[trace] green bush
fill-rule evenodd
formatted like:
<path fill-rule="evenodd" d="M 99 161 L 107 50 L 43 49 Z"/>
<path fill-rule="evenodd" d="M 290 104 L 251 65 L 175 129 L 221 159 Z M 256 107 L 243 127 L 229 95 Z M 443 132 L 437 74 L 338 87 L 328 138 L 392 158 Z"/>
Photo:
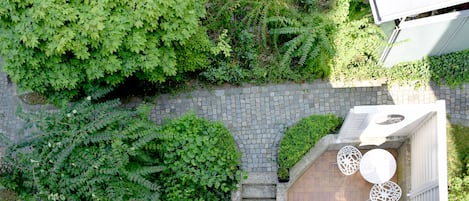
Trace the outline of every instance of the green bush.
<path fill-rule="evenodd" d="M 227 63 L 221 63 L 220 66 L 211 68 L 201 73 L 201 76 L 203 76 L 205 80 L 209 81 L 211 83 L 220 85 L 226 83 L 228 83 L 238 85 L 245 81 L 246 75 L 246 70 L 242 68 L 235 64 Z"/>
<path fill-rule="evenodd" d="M 447 129 L 448 161 L 448 178 L 449 200 L 464 201 L 469 199 L 469 127 L 466 127 L 458 125 L 452 125 L 448 124 Z"/>
<path fill-rule="evenodd" d="M 64 108 L 57 112 L 19 113 L 26 121 L 26 129 L 34 133 L 31 137 L 17 144 L 9 144 L 6 155 L 2 162 L 11 168 L 0 172 L 0 185 L 17 193 L 23 200 L 148 200 L 155 199 L 159 196 L 158 185 L 153 179 L 157 173 L 164 169 L 156 160 L 149 157 L 141 150 L 141 146 L 145 145 L 145 140 L 159 138 L 156 125 L 147 119 L 149 107 L 141 107 L 137 110 L 121 109 L 119 101 L 109 101 L 96 104 L 89 98 Z"/>
<path fill-rule="evenodd" d="M 341 123 L 341 119 L 331 114 L 326 115 L 314 115 L 304 118 L 294 125 L 287 130 L 280 143 L 280 146 L 278 152 L 278 159 L 279 168 L 289 169 L 295 165 L 316 143 L 319 140 L 326 135 L 336 131 Z"/>
<path fill-rule="evenodd" d="M 164 125 L 161 131 L 165 136 L 164 140 L 156 144 L 156 147 L 149 146 L 149 150 L 156 148 L 158 156 L 164 165 L 168 167 L 158 176 L 158 180 L 161 184 L 163 190 L 161 199 L 165 200 L 227 200 L 230 196 L 230 192 L 236 188 L 241 178 L 241 172 L 238 168 L 240 160 L 240 154 L 237 150 L 234 139 L 228 130 L 220 123 L 212 123 L 208 120 L 199 118 L 192 112 L 178 119 L 175 119 Z"/>
<path fill-rule="evenodd" d="M 177 76 L 182 73 L 204 68 L 208 65 L 208 55 L 211 44 L 205 31 L 200 24 L 200 18 L 205 17 L 205 1 L 166 0 L 128 1 L 123 0 L 111 1 L 41 1 L 27 0 L 21 1 L 5 0 L 0 2 L 0 53 L 5 59 L 4 69 L 19 87 L 54 97 L 68 99 L 92 91 L 101 86 L 117 86 L 130 76 L 136 76 L 142 80 L 158 83 L 164 82 L 169 77 Z"/>
<path fill-rule="evenodd" d="M 337 23 L 337 27 L 332 36 L 335 49 L 335 54 L 331 63 L 331 74 L 330 79 L 339 81 L 362 80 L 382 78 L 386 76 L 384 68 L 378 64 L 380 57 L 380 50 L 385 46 L 385 36 L 383 31 L 376 25 L 372 22 L 371 11 L 369 6 L 355 0 L 338 0 L 335 5 L 333 14 L 333 20 Z"/>

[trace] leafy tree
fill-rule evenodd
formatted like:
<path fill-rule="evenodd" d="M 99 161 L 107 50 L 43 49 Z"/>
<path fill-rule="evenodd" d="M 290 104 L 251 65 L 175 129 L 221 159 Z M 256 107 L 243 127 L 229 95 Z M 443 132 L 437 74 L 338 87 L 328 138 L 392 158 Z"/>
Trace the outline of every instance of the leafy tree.
<path fill-rule="evenodd" d="M 210 42 L 205 32 L 200 25 L 200 20 L 205 14 L 205 1 L 167 0 L 160 1 L 152 0 L 81 1 L 29 0 L 20 1 L 12 0 L 0 1 L 0 54 L 4 56 L 6 65 L 4 69 L 21 88 L 30 89 L 49 96 L 56 95 L 67 99 L 103 86 L 117 86 L 130 76 L 136 76 L 142 80 L 158 83 L 164 82 L 169 77 L 177 76 L 184 72 L 193 71 L 204 67 L 208 64 L 207 55 L 210 48 Z"/>
<path fill-rule="evenodd" d="M 157 173 L 162 171 L 164 167 L 159 165 L 158 161 L 150 157 L 142 151 L 141 147 L 149 141 L 160 137 L 156 125 L 147 119 L 149 107 L 143 106 L 136 110 L 123 109 L 117 100 L 98 103 L 92 103 L 91 96 L 87 99 L 62 109 L 58 112 L 20 113 L 26 121 L 32 136 L 19 144 L 9 144 L 2 166 L 9 167 L 0 171 L 0 184 L 5 187 L 18 193 L 21 198 L 28 200 L 150 200 L 157 199 L 159 195 L 159 187 L 153 179 Z"/>

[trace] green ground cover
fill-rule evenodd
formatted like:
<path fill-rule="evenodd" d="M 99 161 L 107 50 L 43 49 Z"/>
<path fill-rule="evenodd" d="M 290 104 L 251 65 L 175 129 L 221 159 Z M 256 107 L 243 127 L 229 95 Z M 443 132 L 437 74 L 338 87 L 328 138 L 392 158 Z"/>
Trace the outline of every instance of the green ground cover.
<path fill-rule="evenodd" d="M 464 201 L 469 199 L 469 127 L 466 127 L 458 125 L 452 125 L 448 124 L 447 130 L 448 146 L 448 172 L 449 194 L 449 200 Z"/>

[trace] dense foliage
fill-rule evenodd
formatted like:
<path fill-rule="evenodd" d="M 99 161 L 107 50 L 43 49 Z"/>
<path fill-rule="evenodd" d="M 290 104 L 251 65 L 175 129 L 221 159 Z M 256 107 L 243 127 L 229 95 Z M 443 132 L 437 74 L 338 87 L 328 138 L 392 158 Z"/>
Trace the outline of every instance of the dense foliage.
<path fill-rule="evenodd" d="M 208 55 L 211 45 L 205 30 L 200 25 L 200 18 L 205 17 L 205 1 L 166 0 L 162 1 L 149 0 L 135 1 L 58 1 L 46 0 L 42 1 L 28 0 L 23 1 L 5 0 L 0 2 L 0 54 L 4 56 L 5 64 L 4 69 L 21 88 L 32 90 L 50 96 L 57 96 L 68 99 L 103 86 L 116 86 L 133 76 L 156 84 L 184 73 L 207 67 L 208 63 Z"/>
<path fill-rule="evenodd" d="M 207 23 L 208 31 L 218 33 L 222 30 L 228 30 L 228 36 L 232 49 L 231 57 L 217 60 L 216 64 L 201 75 L 214 84 L 228 82 L 236 84 L 253 81 L 258 83 L 283 81 L 287 80 L 296 81 L 302 81 L 320 78 L 330 78 L 334 80 L 343 80 L 349 78 L 355 78 L 372 79 L 378 76 L 383 76 L 383 69 L 378 64 L 379 57 L 378 52 L 384 43 L 384 34 L 372 21 L 370 8 L 360 0 L 317 1 L 281 0 L 263 0 L 259 1 L 243 0 L 234 1 L 224 0 L 209 0 Z M 363 65 L 367 66 L 368 71 L 363 72 Z"/>
<path fill-rule="evenodd" d="M 119 107 L 120 103 L 114 100 L 93 105 L 91 97 L 54 113 L 36 113 L 28 114 L 22 113 L 33 136 L 19 144 L 11 144 L 4 159 L 12 168 L 11 172 L 3 172 L 1 181 L 2 185 L 17 192 L 26 199 L 75 200 L 127 200 L 131 199 L 146 200 L 158 197 L 158 185 L 151 179 L 152 175 L 164 169 L 155 160 L 145 156 L 139 149 L 143 144 L 141 138 L 151 136 L 158 139 L 157 126 L 146 119 L 144 110 L 131 111 Z"/>
<path fill-rule="evenodd" d="M 385 44 L 384 32 L 373 23 L 370 6 L 361 0 L 209 0 L 191 1 L 173 0 L 157 1 L 151 0 L 130 2 L 126 1 L 17 1 L 7 0 L 0 3 L 0 53 L 5 59 L 4 69 L 21 88 L 36 91 L 52 99 L 65 100 L 88 93 L 102 87 L 128 85 L 124 88 L 133 91 L 145 91 L 134 88 L 145 88 L 147 94 L 182 85 L 190 79 L 195 78 L 217 84 L 229 83 L 239 85 L 246 82 L 262 83 L 290 81 L 301 82 L 321 78 L 337 81 L 380 79 L 386 78 L 389 83 L 400 83 L 425 84 L 432 80 L 452 86 L 457 86 L 468 80 L 467 51 L 397 65 L 392 68 L 383 68 L 379 62 L 379 54 Z"/>
<path fill-rule="evenodd" d="M 386 75 L 383 67 L 379 65 L 380 51 L 384 44 L 384 34 L 381 29 L 372 22 L 369 5 L 363 4 L 362 1 L 353 1 L 342 0 L 337 2 L 337 7 L 345 7 L 341 9 L 337 8 L 336 15 L 336 21 L 343 20 L 338 24 L 333 36 L 334 41 L 335 53 L 331 66 L 331 74 L 330 79 L 335 81 L 364 80 L 381 78 Z"/>
<path fill-rule="evenodd" d="M 0 175 L 0 186 L 17 193 L 20 198 L 27 200 L 205 200 L 220 200 L 229 198 L 231 191 L 235 189 L 240 179 L 240 172 L 237 168 L 240 155 L 236 148 L 234 140 L 227 129 L 219 123 L 213 124 L 192 114 L 183 117 L 164 126 L 159 126 L 148 120 L 148 112 L 152 108 L 145 104 L 135 109 L 123 108 L 117 100 L 94 103 L 91 97 L 55 112 L 21 113 L 27 122 L 27 131 L 32 133 L 31 137 L 18 144 L 9 143 L 6 155 L 2 160 Z"/>
<path fill-rule="evenodd" d="M 464 201 L 469 199 L 469 127 L 466 127 L 458 125 L 448 125 L 447 134 L 448 132 L 448 172 L 449 194 L 449 200 L 460 201 Z"/>
<path fill-rule="evenodd" d="M 343 81 L 381 79 L 385 79 L 391 84 L 412 84 L 418 86 L 427 84 L 431 81 L 452 86 L 459 86 L 463 83 L 469 81 L 468 51 L 464 51 L 445 55 L 426 58 L 422 60 L 398 64 L 391 68 L 384 68 L 379 61 L 381 51 L 384 47 L 386 37 L 383 31 L 373 23 L 370 6 L 360 0 L 315 1 L 263 0 L 259 1 L 241 0 L 237 1 L 219 0 L 213 0 L 209 2 L 208 16 L 206 22 L 209 31 L 218 33 L 222 30 L 228 30 L 227 40 L 232 47 L 231 56 L 215 59 L 216 63 L 212 63 L 212 67 L 202 74 L 208 81 L 219 84 L 226 82 L 236 84 L 240 84 L 247 81 L 259 83 L 284 81 L 289 80 L 296 82 L 321 78 L 327 78 L 333 81 Z"/>
<path fill-rule="evenodd" d="M 329 70 L 327 64 L 333 51 L 331 40 L 327 36 L 333 30 L 334 26 L 326 16 L 320 14 L 313 1 L 269 0 L 240 0 L 236 1 L 224 0 L 213 0 L 209 2 L 207 19 L 205 22 L 209 31 L 215 33 L 219 33 L 223 30 L 228 30 L 228 40 L 233 48 L 230 57 L 216 59 L 211 68 L 202 74 L 208 80 L 215 83 L 225 82 L 236 84 L 244 82 L 254 82 L 261 83 L 285 80 L 309 80 L 326 77 Z"/>
<path fill-rule="evenodd" d="M 279 165 L 279 172 L 285 172 L 285 169 L 289 169 L 295 165 L 320 139 L 326 135 L 336 131 L 341 123 L 341 119 L 331 114 L 327 115 L 314 115 L 304 118 L 294 125 L 287 130 L 282 138 L 278 152 L 278 156 L 277 160 Z M 278 176 L 284 176 L 283 174 Z"/>
<path fill-rule="evenodd" d="M 421 60 L 400 63 L 386 70 L 385 73 L 388 82 L 392 84 L 411 84 L 417 86 L 426 85 L 432 81 L 438 84 L 443 84 L 452 87 L 457 87 L 465 83 L 469 82 L 469 50 L 463 50 L 465 51 L 456 52 L 444 55 L 427 57 Z"/>
<path fill-rule="evenodd" d="M 231 192 L 236 186 L 241 178 L 241 173 L 237 166 L 240 160 L 240 153 L 237 152 L 234 139 L 228 130 L 220 123 L 212 123 L 205 119 L 198 118 L 193 114 L 188 114 L 178 119 L 172 120 L 163 127 L 161 131 L 164 135 L 165 139 L 152 148 L 157 150 L 159 156 L 164 165 L 168 167 L 158 177 L 162 187 L 162 200 L 228 200 Z"/>

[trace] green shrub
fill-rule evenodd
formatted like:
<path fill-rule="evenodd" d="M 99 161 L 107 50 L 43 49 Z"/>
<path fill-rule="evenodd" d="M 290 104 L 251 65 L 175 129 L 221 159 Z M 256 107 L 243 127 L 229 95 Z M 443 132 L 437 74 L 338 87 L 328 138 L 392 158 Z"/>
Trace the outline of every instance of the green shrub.
<path fill-rule="evenodd" d="M 147 156 L 141 149 L 147 139 L 155 139 L 159 137 L 156 125 L 147 119 L 150 107 L 141 107 L 136 110 L 121 108 L 118 100 L 110 101 L 94 104 L 89 96 L 89 98 L 64 108 L 57 112 L 19 113 L 26 121 L 27 129 L 34 133 L 31 137 L 17 144 L 12 143 L 8 147 L 3 163 L 11 167 L 10 169 L 0 173 L 0 185 L 14 191 L 25 200 L 147 200 L 156 199 L 159 195 L 158 186 L 152 178 L 165 168 L 159 165 L 158 161 Z"/>
<path fill-rule="evenodd" d="M 238 85 L 245 81 L 246 75 L 246 70 L 245 70 L 241 68 L 236 64 L 228 63 L 224 63 L 224 62 L 219 65 L 221 66 L 211 68 L 201 73 L 201 76 L 203 76 L 205 80 L 210 81 L 208 82 L 220 85 L 226 83 L 228 83 Z"/>
<path fill-rule="evenodd" d="M 355 0 L 338 0 L 335 7 L 339 6 L 344 8 L 333 9 L 333 19 L 337 19 L 337 27 L 335 31 L 332 35 L 335 52 L 331 65 L 331 74 L 330 79 L 342 81 L 376 79 L 381 78 L 386 76 L 385 69 L 379 65 L 380 53 L 385 44 L 385 36 L 383 31 L 376 25 L 372 21 L 370 5 L 365 5 Z"/>
<path fill-rule="evenodd" d="M 289 169 L 295 165 L 316 143 L 318 141 L 323 137 L 331 132 L 335 132 L 341 123 L 341 119 L 331 114 L 327 115 L 313 115 L 305 118 L 301 120 L 286 131 L 280 143 L 280 146 L 278 152 L 278 160 L 279 168 Z"/>
<path fill-rule="evenodd" d="M 452 125 L 448 124 L 447 129 L 448 160 L 448 178 L 449 200 L 464 201 L 469 199 L 469 127 L 466 127 L 458 125 Z"/>
<path fill-rule="evenodd" d="M 122 83 L 127 77 L 135 75 L 140 79 L 157 83 L 164 82 L 167 78 L 206 67 L 208 63 L 207 56 L 211 44 L 205 31 L 201 28 L 200 19 L 205 16 L 205 1 L 164 0 L 130 1 L 121 0 L 113 1 L 39 1 L 29 0 L 19 1 L 5 0 L 0 2 L 0 53 L 5 59 L 4 69 L 19 87 L 41 93 L 52 97 L 69 99 L 90 91 L 99 86 L 116 86 Z"/>
<path fill-rule="evenodd" d="M 159 175 L 158 180 L 161 184 L 163 190 L 161 199 L 166 200 L 227 200 L 230 196 L 230 192 L 235 189 L 241 178 L 241 173 L 238 167 L 240 160 L 240 154 L 237 150 L 234 139 L 228 130 L 220 123 L 212 123 L 208 120 L 199 118 L 192 112 L 180 118 L 172 120 L 163 127 L 161 131 L 165 136 L 164 140 L 156 144 L 157 153 L 164 165 L 168 167 Z M 149 146 L 149 150 L 156 147 Z"/>

